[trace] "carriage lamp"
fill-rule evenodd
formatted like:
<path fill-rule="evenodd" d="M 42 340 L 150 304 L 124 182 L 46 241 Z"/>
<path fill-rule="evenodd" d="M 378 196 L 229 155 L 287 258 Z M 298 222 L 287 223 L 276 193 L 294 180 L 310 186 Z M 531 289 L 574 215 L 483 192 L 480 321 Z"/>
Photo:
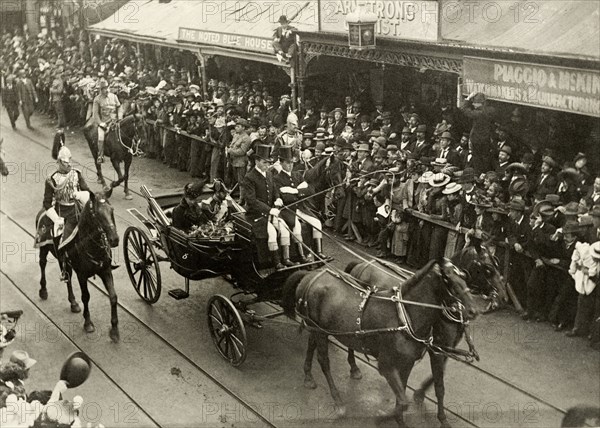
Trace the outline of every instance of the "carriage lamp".
<path fill-rule="evenodd" d="M 356 50 L 363 50 L 374 49 L 376 45 L 375 26 L 377 22 L 378 18 L 376 14 L 362 7 L 358 7 L 352 12 L 347 15 L 346 20 L 348 26 L 349 48 Z"/>

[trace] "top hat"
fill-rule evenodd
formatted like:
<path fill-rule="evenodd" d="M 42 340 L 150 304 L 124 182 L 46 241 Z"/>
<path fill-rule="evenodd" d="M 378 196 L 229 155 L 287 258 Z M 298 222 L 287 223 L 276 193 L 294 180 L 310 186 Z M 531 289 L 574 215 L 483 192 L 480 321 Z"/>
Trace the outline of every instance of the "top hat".
<path fill-rule="evenodd" d="M 269 145 L 264 145 L 260 144 L 262 145 L 257 145 L 255 148 L 255 153 L 252 155 L 256 158 L 267 161 L 271 162 L 273 161 L 272 156 L 273 146 Z"/>
<path fill-rule="evenodd" d="M 293 147 L 291 146 L 280 146 L 278 150 L 278 157 L 280 161 L 293 161 Z"/>
<path fill-rule="evenodd" d="M 91 360 L 89 358 L 84 352 L 73 352 L 65 362 L 62 367 L 60 375 L 60 379 L 67 382 L 68 388 L 74 388 L 79 386 L 85 382 L 89 376 L 92 366 Z"/>
<path fill-rule="evenodd" d="M 285 15 L 281 15 L 278 20 L 279 23 L 282 24 L 286 23 L 290 23 L 290 22 Z"/>

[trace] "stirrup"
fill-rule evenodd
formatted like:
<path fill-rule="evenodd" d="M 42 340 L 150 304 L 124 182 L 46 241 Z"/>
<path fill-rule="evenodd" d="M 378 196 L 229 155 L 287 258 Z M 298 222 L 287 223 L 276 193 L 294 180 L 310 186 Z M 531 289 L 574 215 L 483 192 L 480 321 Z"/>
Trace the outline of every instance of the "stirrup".
<path fill-rule="evenodd" d="M 98 156 L 96 162 L 97 163 L 99 164 L 104 163 L 104 156 Z"/>
<path fill-rule="evenodd" d="M 66 271 L 62 270 L 61 269 L 61 274 L 60 281 L 63 282 L 68 283 L 70 279 L 68 273 Z"/>
<path fill-rule="evenodd" d="M 119 268 L 121 266 L 118 264 L 111 264 L 111 270 L 115 270 Z"/>

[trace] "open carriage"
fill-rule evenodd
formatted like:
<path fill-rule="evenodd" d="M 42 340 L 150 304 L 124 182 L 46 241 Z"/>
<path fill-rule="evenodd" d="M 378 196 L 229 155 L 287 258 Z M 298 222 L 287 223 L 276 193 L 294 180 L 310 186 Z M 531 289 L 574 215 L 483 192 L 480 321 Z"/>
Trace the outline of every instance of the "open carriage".
<path fill-rule="evenodd" d="M 298 269 L 311 270 L 322 266 L 325 261 L 317 260 L 278 270 L 273 267 L 267 250 L 253 239 L 251 222 L 247 220 L 244 208 L 229 199 L 230 223 L 214 228 L 206 228 L 195 234 L 187 234 L 171 225 L 171 212 L 183 196 L 183 192 L 153 196 L 145 185 L 140 190 L 148 203 L 147 216 L 136 209 L 128 210 L 145 228 L 131 226 L 125 232 L 123 239 L 124 258 L 131 282 L 139 296 L 149 304 L 157 303 L 162 291 L 160 262 L 169 262 L 172 269 L 185 278 L 185 289 L 170 290 L 169 295 L 178 300 L 189 297 L 189 282 L 222 276 L 233 284 L 238 291 L 228 298 L 220 294 L 213 296 L 207 304 L 207 318 L 212 337 L 219 353 L 234 366 L 242 364 L 245 359 L 247 341 L 244 323 L 259 325 L 261 321 L 281 315 L 281 310 L 261 317 L 248 307 L 258 302 L 270 302 L 278 304 L 281 298 L 281 288 L 289 275 Z M 208 186 L 205 190 L 207 199 L 213 193 Z"/>

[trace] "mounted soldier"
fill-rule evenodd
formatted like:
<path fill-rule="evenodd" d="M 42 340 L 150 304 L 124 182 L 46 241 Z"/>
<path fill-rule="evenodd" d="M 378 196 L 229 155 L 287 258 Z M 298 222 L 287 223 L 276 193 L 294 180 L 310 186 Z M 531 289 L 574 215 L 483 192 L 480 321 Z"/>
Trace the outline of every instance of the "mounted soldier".
<path fill-rule="evenodd" d="M 120 108 L 121 104 L 118 98 L 115 94 L 109 92 L 109 85 L 107 81 L 103 79 L 99 81 L 100 94 L 95 97 L 93 104 L 93 121 L 98 127 L 98 152 L 97 163 L 104 163 L 104 147 L 105 135 L 110 131 L 111 125 L 117 121 L 122 119 L 122 112 Z"/>

